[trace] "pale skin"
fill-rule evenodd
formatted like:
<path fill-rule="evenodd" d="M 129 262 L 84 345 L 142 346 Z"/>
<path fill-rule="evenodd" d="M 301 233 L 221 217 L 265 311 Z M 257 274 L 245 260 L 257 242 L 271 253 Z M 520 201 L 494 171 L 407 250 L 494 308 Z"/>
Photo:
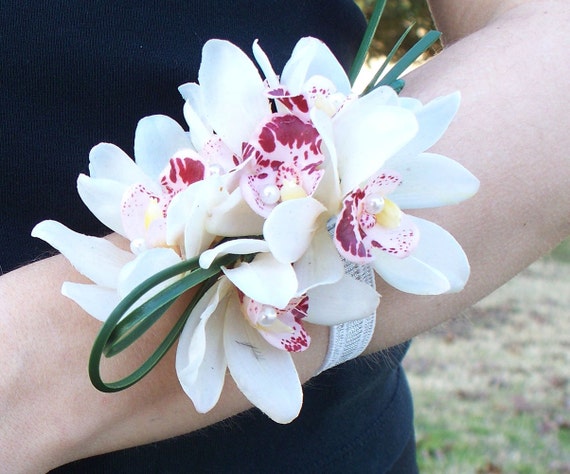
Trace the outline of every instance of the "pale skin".
<path fill-rule="evenodd" d="M 472 266 L 472 276 L 463 293 L 436 297 L 409 296 L 377 283 L 382 296 L 376 332 L 367 352 L 375 352 L 407 339 L 455 316 L 519 272 L 570 234 L 570 168 L 567 164 L 570 136 L 566 130 L 568 90 L 563 81 L 570 73 L 566 59 L 570 42 L 562 27 L 570 20 L 570 6 L 566 0 L 554 1 L 431 0 L 430 7 L 447 44 L 443 53 L 408 76 L 405 94 L 425 101 L 460 89 L 463 101 L 458 117 L 434 151 L 456 158 L 482 181 L 478 195 L 461 205 L 420 213 L 449 230 L 465 248 Z M 86 371 L 86 360 L 100 324 L 81 311 L 74 303 L 59 295 L 62 281 L 81 281 L 81 277 L 58 255 L 0 276 L 0 421 L 0 466 L 7 472 L 41 472 L 76 459 L 183 434 L 228 417 L 250 407 L 228 378 L 220 404 L 207 415 L 197 414 L 179 386 L 174 369 L 172 352 L 141 384 L 118 394 L 102 394 L 91 386 Z M 313 342 L 309 350 L 294 357 L 302 380 L 309 380 L 323 360 L 329 338 L 326 327 L 310 327 Z M 119 376 L 121 362 L 116 362 L 105 371 L 108 378 Z M 143 356 L 144 348 L 129 357 L 135 360 Z M 153 340 L 144 343 L 152 348 Z"/>

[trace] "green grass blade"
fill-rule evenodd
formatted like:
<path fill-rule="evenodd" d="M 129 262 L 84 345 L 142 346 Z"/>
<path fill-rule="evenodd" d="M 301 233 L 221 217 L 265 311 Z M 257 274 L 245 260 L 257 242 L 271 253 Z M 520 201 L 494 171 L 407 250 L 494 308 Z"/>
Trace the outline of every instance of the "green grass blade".
<path fill-rule="evenodd" d="M 208 269 L 198 269 L 187 275 L 155 295 L 143 304 L 135 309 L 117 323 L 105 346 L 104 355 L 107 357 L 111 357 L 119 353 L 127 348 L 146 332 L 168 309 L 180 295 L 220 272 L 219 266 L 213 266 Z"/>
<path fill-rule="evenodd" d="M 440 32 L 432 30 L 425 35 L 411 48 L 404 55 L 376 85 L 375 87 L 382 85 L 390 85 L 398 80 L 399 76 L 425 52 L 440 38 L 441 34 Z"/>
<path fill-rule="evenodd" d="M 199 298 L 205 293 L 205 289 L 197 294 L 198 298 L 193 299 L 191 303 L 182 314 L 174 326 L 154 352 L 150 355 L 148 359 L 129 375 L 119 380 L 112 382 L 104 382 L 101 377 L 100 370 L 100 360 L 101 356 L 100 345 L 96 349 L 95 344 L 93 349 L 89 363 L 89 374 L 92 384 L 99 390 L 103 392 L 115 392 L 123 390 L 135 384 L 148 374 L 158 363 L 164 356 L 172 346 L 182 331 L 187 320 Z M 206 282 L 205 287 L 210 287 L 213 282 L 209 286 Z"/>
<path fill-rule="evenodd" d="M 226 255 L 216 260 L 208 270 L 198 269 L 198 260 L 194 259 L 181 262 L 165 269 L 152 276 L 133 289 L 116 307 L 102 326 L 94 342 L 89 359 L 89 375 L 92 383 L 99 391 L 108 392 L 122 390 L 134 384 L 148 373 L 162 358 L 179 335 L 191 310 L 204 292 L 206 284 L 202 285 L 189 306 L 178 321 L 159 346 L 141 367 L 128 376 L 116 382 L 107 383 L 102 380 L 100 372 L 100 364 L 103 354 L 109 353 L 114 355 L 130 345 L 149 329 L 166 311 L 173 302 L 182 292 L 199 284 L 209 278 L 216 279 L 221 266 L 230 264 L 238 259 L 238 255 Z M 126 322 L 115 332 L 124 316 L 140 298 L 157 285 L 175 276 L 188 271 L 191 273 L 155 295 L 142 305 L 129 313 Z M 109 348 L 109 341 L 113 342 Z"/>
<path fill-rule="evenodd" d="M 382 64 L 378 69 L 373 77 L 363 92 L 362 95 L 366 94 L 372 90 L 378 81 L 380 77 L 388 65 L 389 65 L 397 51 L 398 51 L 406 37 L 407 37 L 415 24 L 411 24 L 400 37 L 386 57 L 385 61 Z"/>
<path fill-rule="evenodd" d="M 353 85 L 363 65 L 379 23 L 380 19 L 382 15 L 386 4 L 386 0 L 378 0 L 369 21 L 361 43 L 353 63 L 349 72 L 349 76 L 350 84 Z"/>

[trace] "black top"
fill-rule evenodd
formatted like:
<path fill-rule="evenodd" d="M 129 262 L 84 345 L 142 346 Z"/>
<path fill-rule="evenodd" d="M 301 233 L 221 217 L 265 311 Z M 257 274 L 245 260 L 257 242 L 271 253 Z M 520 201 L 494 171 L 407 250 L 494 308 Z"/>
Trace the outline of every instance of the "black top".
<path fill-rule="evenodd" d="M 75 188 L 77 174 L 87 171 L 89 149 L 102 141 L 115 143 L 131 155 L 135 125 L 143 116 L 160 113 L 171 116 L 183 124 L 182 99 L 176 88 L 183 83 L 196 80 L 203 44 L 210 38 L 227 38 L 250 54 L 252 42 L 257 38 L 279 72 L 299 37 L 310 35 L 317 36 L 330 44 L 343 63 L 348 63 L 358 46 L 364 23 L 357 7 L 349 0 L 315 0 L 297 1 L 255 0 L 211 1 L 131 0 L 118 2 L 91 0 L 78 2 L 63 0 L 3 0 L 0 11 L 0 158 L 2 165 L 0 176 L 1 227 L 0 232 L 0 268 L 5 272 L 34 258 L 50 247 L 29 235 L 35 223 L 48 218 L 55 219 L 80 232 L 98 234 L 106 232 L 80 201 Z"/>
<path fill-rule="evenodd" d="M 178 85 L 196 80 L 202 44 L 210 38 L 227 38 L 249 53 L 256 37 L 279 72 L 299 37 L 311 35 L 326 41 L 342 63 L 348 66 L 358 47 L 366 23 L 352 0 L 230 0 L 214 1 L 136 0 L 121 1 L 3 0 L 0 12 L 0 268 L 5 272 L 51 252 L 44 242 L 30 237 L 31 228 L 42 219 L 55 219 L 80 232 L 99 236 L 108 232 L 88 211 L 77 196 L 75 184 L 78 173 L 87 172 L 89 149 L 100 141 L 115 143 L 132 156 L 133 133 L 139 118 L 158 113 L 169 115 L 184 124 Z M 405 345 L 381 355 L 377 361 L 362 358 L 332 370 L 312 380 L 305 390 L 305 402 L 300 418 L 285 427 L 272 422 L 255 409 L 232 420 L 183 437 L 74 463 L 56 470 L 61 473 L 192 472 L 383 472 L 398 458 L 412 435 L 411 400 L 399 363 L 405 351 Z"/>

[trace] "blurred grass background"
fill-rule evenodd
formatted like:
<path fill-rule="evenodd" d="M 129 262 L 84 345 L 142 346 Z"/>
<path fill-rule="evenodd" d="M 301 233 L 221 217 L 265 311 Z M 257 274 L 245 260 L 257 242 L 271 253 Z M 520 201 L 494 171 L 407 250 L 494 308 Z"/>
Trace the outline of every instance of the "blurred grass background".
<path fill-rule="evenodd" d="M 474 473 L 478 474 L 517 473 L 570 473 L 570 241 L 566 241 L 551 253 L 531 266 L 494 293 L 452 321 L 416 338 L 404 363 L 415 400 L 418 459 L 422 473 Z"/>
<path fill-rule="evenodd" d="M 405 362 L 415 401 L 418 459 L 421 473 L 474 474 L 547 473 L 570 474 L 570 240 L 568 240 L 503 287 L 453 321 L 415 339 Z M 388 1 L 371 49 L 371 58 L 387 53 L 410 24 L 415 23 L 414 28 L 402 47 L 400 56 L 429 30 L 435 28 L 425 1 L 400 0 Z M 368 17 L 374 6 L 375 0 L 356 0 Z M 429 53 L 435 54 L 442 48 L 437 44 Z"/>
<path fill-rule="evenodd" d="M 385 8 L 377 32 L 371 45 L 370 53 L 372 57 L 384 55 L 388 53 L 401 35 L 412 23 L 414 25 L 413 29 L 403 42 L 402 47 L 399 52 L 395 57 L 397 59 L 411 47 L 426 33 L 430 30 L 435 28 L 426 2 L 422 0 L 388 0 Z M 364 13 L 367 18 L 369 18 L 376 4 L 376 0 L 356 0 L 356 2 Z M 428 53 L 433 54 L 441 49 L 441 45 L 437 44 Z"/>

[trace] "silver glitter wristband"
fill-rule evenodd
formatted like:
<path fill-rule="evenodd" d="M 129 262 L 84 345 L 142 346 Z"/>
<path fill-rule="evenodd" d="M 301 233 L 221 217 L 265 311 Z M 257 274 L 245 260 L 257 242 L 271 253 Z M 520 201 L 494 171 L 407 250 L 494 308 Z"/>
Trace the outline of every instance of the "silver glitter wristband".
<path fill-rule="evenodd" d="M 366 348 L 370 342 L 373 334 L 376 320 L 376 312 L 368 317 L 335 325 L 330 328 L 328 350 L 324 361 L 317 373 L 318 374 L 328 369 L 359 356 Z M 345 273 L 374 287 L 375 285 L 373 268 L 369 265 L 359 265 L 345 261 Z"/>

